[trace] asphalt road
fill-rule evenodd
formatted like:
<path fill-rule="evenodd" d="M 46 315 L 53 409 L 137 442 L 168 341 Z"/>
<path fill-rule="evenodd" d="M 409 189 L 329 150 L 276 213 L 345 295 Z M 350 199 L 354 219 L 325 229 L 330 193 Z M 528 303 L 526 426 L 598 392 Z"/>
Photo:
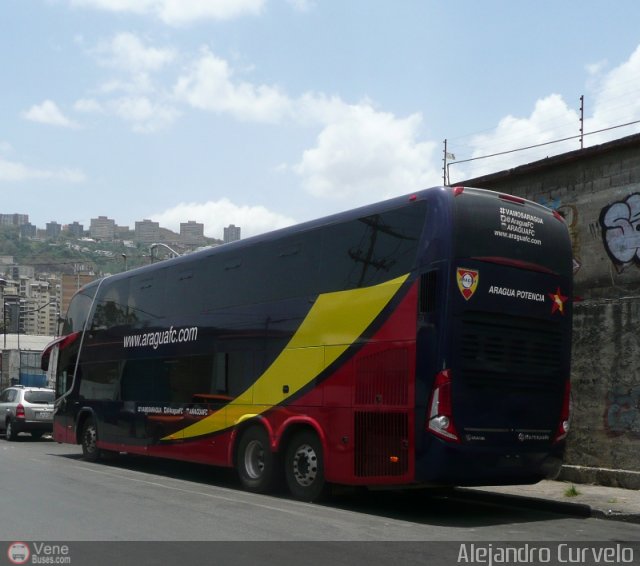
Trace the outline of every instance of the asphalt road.
<path fill-rule="evenodd" d="M 49 440 L 34 441 L 22 435 L 16 443 L 0 439 L 0 541 L 181 541 L 185 544 L 165 548 L 167 553 L 179 549 L 183 556 L 198 552 L 198 546 L 189 541 L 240 541 L 245 544 L 216 546 L 219 564 L 231 562 L 220 559 L 229 551 L 235 558 L 247 552 L 247 563 L 252 562 L 250 541 L 272 541 L 256 549 L 267 563 L 283 563 L 279 553 L 298 558 L 301 564 L 370 564 L 386 562 L 421 563 L 438 564 L 444 548 L 457 553 L 460 542 L 475 544 L 526 541 L 537 544 L 571 541 L 584 544 L 640 541 L 640 525 L 577 516 L 528 506 L 521 502 L 479 497 L 465 498 L 463 493 L 446 494 L 422 491 L 389 492 L 339 491 L 327 504 L 308 504 L 289 499 L 286 495 L 264 496 L 243 492 L 231 471 L 190 464 L 137 457 L 121 457 L 101 464 L 82 461 L 80 446 L 59 445 Z M 455 541 L 457 545 L 440 547 L 424 541 Z M 315 546 L 312 541 L 326 541 Z"/>

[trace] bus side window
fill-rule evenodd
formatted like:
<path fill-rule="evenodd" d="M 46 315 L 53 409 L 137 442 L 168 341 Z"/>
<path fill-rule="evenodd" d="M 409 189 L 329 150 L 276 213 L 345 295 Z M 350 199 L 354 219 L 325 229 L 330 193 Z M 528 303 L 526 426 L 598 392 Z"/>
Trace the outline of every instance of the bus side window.
<path fill-rule="evenodd" d="M 166 278 L 166 285 L 163 285 L 164 296 L 165 298 L 163 315 L 168 317 L 196 315 L 202 311 L 203 305 L 203 291 L 205 284 L 205 279 L 202 266 L 197 266 L 184 268 L 180 264 L 167 269 Z M 180 297 L 179 301 L 175 300 L 176 297 Z"/>
<path fill-rule="evenodd" d="M 166 402 L 170 402 L 170 386 L 168 372 L 166 364 L 162 360 L 152 359 L 144 359 L 140 360 L 129 360 L 125 363 L 122 373 L 120 387 L 120 396 L 123 401 Z"/>
<path fill-rule="evenodd" d="M 123 279 L 104 287 L 104 293 L 101 293 L 96 299 L 95 309 L 91 321 L 91 331 L 104 330 L 111 328 L 115 326 L 136 324 L 137 318 L 136 312 L 128 312 L 129 279 Z"/>
<path fill-rule="evenodd" d="M 432 318 L 436 311 L 436 307 L 437 303 L 436 299 L 437 295 L 437 270 L 426 272 L 421 276 L 419 294 L 418 312 L 426 319 L 425 322 L 435 322 Z"/>
<path fill-rule="evenodd" d="M 228 374 L 227 369 L 227 361 L 228 355 L 223 352 L 219 352 L 214 355 L 213 382 L 213 386 L 212 390 L 218 393 L 226 394 L 228 392 L 227 377 Z"/>
<path fill-rule="evenodd" d="M 166 304 L 164 300 L 166 268 L 158 271 L 152 275 L 144 274 L 131 278 L 130 289 L 128 300 L 128 312 L 133 321 L 142 323 L 155 324 L 165 316 L 165 308 Z"/>
<path fill-rule="evenodd" d="M 109 400 L 113 400 L 117 399 L 119 393 L 120 367 L 120 362 L 113 361 L 83 364 L 78 368 L 78 372 L 82 371 L 79 390 L 79 396 L 86 399 Z"/>
<path fill-rule="evenodd" d="M 224 394 L 234 398 L 248 389 L 255 382 L 255 377 L 253 373 L 255 356 L 253 352 L 249 351 L 232 351 L 228 352 L 219 352 L 215 354 L 214 363 L 214 382 L 215 392 L 219 394 Z"/>
<path fill-rule="evenodd" d="M 194 397 L 203 398 L 215 392 L 211 390 L 211 376 L 213 369 L 213 357 L 210 355 L 206 356 L 191 356 L 175 358 L 168 358 L 163 360 L 169 382 L 170 396 L 170 401 L 174 403 L 182 403 L 193 402 Z"/>

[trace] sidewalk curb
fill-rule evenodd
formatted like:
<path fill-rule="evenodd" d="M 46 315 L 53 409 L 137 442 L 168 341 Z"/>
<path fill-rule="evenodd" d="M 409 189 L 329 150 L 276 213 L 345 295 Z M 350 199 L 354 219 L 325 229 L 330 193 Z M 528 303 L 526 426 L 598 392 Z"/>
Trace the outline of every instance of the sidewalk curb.
<path fill-rule="evenodd" d="M 511 506 L 519 506 L 542 511 L 586 518 L 594 518 L 640 524 L 640 513 L 632 513 L 596 507 L 593 504 L 559 500 L 542 496 L 528 495 L 521 495 L 514 493 L 494 492 L 489 489 L 465 488 L 457 488 L 454 490 L 465 498 L 498 505 Z"/>
<path fill-rule="evenodd" d="M 594 511 L 590 505 L 581 503 L 559 501 L 540 497 L 511 494 L 499 493 L 471 488 L 456 488 L 456 492 L 463 494 L 465 498 L 487 501 L 504 506 L 521 506 L 543 511 L 580 517 L 587 518 L 594 516 Z M 613 519 L 614 515 L 605 517 L 608 519 Z"/>
<path fill-rule="evenodd" d="M 618 521 L 631 523 L 640 524 L 640 514 L 617 512 L 613 510 L 604 511 L 599 509 L 595 509 L 591 508 L 591 516 L 595 518 L 610 520 L 614 520 Z"/>
<path fill-rule="evenodd" d="M 640 490 L 640 472 L 636 471 L 605 468 L 598 468 L 585 466 L 564 464 L 556 480 L 580 484 L 590 484 L 623 489 L 636 490 Z"/>

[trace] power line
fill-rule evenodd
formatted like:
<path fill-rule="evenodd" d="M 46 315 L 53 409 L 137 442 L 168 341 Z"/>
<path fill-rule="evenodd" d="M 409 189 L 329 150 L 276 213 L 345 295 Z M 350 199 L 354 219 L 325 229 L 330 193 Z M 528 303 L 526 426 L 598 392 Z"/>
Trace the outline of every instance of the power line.
<path fill-rule="evenodd" d="M 616 110 L 633 107 L 634 111 L 638 108 L 637 93 L 640 93 L 640 89 L 630 90 L 613 96 L 609 94 L 606 106 L 598 103 L 598 114 L 606 114 Z M 477 143 L 464 143 L 464 139 L 482 138 L 483 134 L 490 132 L 496 132 L 496 127 L 492 127 L 454 137 L 447 138 L 451 147 L 448 151 L 456 154 L 461 153 L 466 149 L 477 147 Z M 557 134 L 563 135 L 557 131 L 569 128 L 574 129 L 575 119 L 579 120 L 584 110 L 585 97 L 581 96 L 580 108 L 573 112 L 573 120 L 564 124 L 558 124 L 557 116 L 547 120 L 535 122 L 536 129 L 541 132 L 545 131 L 545 127 L 552 125 Z M 503 145 L 510 145 L 508 140 L 512 138 L 514 146 L 520 134 L 514 136 L 514 132 L 501 132 L 500 141 L 494 142 Z M 602 93 L 612 90 L 604 87 L 594 95 L 596 101 Z M 616 83 L 617 88 L 622 84 L 636 84 L 633 80 Z M 528 122 L 530 118 L 512 118 L 517 121 Z M 588 123 L 590 119 L 583 116 L 584 122 Z"/>
<path fill-rule="evenodd" d="M 589 132 L 582 133 L 572 136 L 519 148 L 504 151 L 466 159 L 453 161 L 446 163 L 447 172 L 446 176 L 449 180 L 449 169 L 451 165 L 470 162 L 514 153 L 527 150 L 576 139 L 582 139 L 584 137 L 636 124 L 640 124 L 640 120 L 637 120 Z M 446 160 L 446 152 L 445 154 L 445 162 Z"/>

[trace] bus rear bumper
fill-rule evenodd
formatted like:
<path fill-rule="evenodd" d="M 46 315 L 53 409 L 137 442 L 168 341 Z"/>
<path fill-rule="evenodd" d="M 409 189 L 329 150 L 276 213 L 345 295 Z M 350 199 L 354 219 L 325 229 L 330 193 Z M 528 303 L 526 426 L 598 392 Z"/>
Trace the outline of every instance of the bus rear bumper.
<path fill-rule="evenodd" d="M 560 471 L 564 449 L 564 442 L 551 447 L 531 449 L 526 449 L 515 447 L 473 447 L 456 444 L 447 444 L 436 439 L 424 454 L 416 460 L 416 482 L 427 484 L 449 486 L 510 485 L 523 484 L 531 484 L 542 480 L 556 477 Z"/>

